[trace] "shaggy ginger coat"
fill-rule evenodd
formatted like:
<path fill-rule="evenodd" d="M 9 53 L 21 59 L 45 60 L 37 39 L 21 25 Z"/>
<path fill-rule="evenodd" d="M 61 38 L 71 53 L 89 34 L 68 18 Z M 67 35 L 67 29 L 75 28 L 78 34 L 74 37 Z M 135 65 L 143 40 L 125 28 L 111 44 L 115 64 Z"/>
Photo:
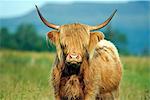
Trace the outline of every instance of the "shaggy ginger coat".
<path fill-rule="evenodd" d="M 51 40 L 51 41 L 55 43 L 57 51 L 57 55 L 55 61 L 52 72 L 52 81 L 54 89 L 55 95 L 55 99 L 58 100 L 96 100 L 94 99 L 101 100 L 99 99 L 106 100 L 117 100 L 119 97 L 119 85 L 121 78 L 122 70 L 121 72 L 122 67 L 117 49 L 116 48 L 112 43 L 106 40 L 104 40 L 104 36 L 102 33 L 98 32 L 92 32 L 88 31 L 88 27 L 84 25 L 80 24 L 74 24 L 70 25 L 71 24 L 62 26 L 59 32 L 55 31 L 50 32 L 49 31 L 48 36 Z M 80 74 L 66 77 L 62 77 L 62 71 L 64 70 L 65 66 L 64 54 L 66 54 L 72 52 L 75 51 L 76 53 L 80 53 L 83 58 L 82 65 L 81 63 L 80 70 Z"/>

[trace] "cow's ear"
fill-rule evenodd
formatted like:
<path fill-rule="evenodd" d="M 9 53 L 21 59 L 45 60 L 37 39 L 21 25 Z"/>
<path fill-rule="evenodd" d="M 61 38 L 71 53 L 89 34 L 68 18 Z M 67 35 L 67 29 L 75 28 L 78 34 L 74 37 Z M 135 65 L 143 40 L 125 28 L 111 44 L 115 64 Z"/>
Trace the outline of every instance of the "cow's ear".
<path fill-rule="evenodd" d="M 55 30 L 48 32 L 47 35 L 48 40 L 49 40 L 54 44 L 56 45 L 56 39 L 58 38 L 59 34 L 59 32 Z"/>
<path fill-rule="evenodd" d="M 90 39 L 93 38 L 97 40 L 98 41 L 102 40 L 102 38 L 103 40 L 105 36 L 104 35 L 102 32 L 91 32 L 90 35 Z"/>
<path fill-rule="evenodd" d="M 104 34 L 101 32 L 91 32 L 90 35 L 89 47 L 88 48 L 90 59 L 93 57 L 94 51 L 96 46 L 99 41 L 104 39 Z"/>
<path fill-rule="evenodd" d="M 50 40 L 54 45 L 55 43 L 57 54 L 57 55 L 60 61 L 62 58 L 62 50 L 60 45 L 59 36 L 59 32 L 56 30 L 54 30 L 47 33 L 47 35 L 48 40 Z"/>

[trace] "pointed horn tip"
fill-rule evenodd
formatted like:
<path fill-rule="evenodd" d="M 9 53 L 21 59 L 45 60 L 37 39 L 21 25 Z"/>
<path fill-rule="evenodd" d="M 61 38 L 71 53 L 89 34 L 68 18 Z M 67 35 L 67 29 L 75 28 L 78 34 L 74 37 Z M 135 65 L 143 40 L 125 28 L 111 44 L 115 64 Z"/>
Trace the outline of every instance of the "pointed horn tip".
<path fill-rule="evenodd" d="M 110 18 L 111 18 L 116 14 L 117 10 L 116 8 L 115 10 L 112 14 Z"/>
<path fill-rule="evenodd" d="M 37 8 L 38 8 L 36 4 L 35 6 Z"/>
<path fill-rule="evenodd" d="M 39 13 L 39 9 L 37 5 L 35 5 L 36 8 Z"/>
<path fill-rule="evenodd" d="M 117 11 L 117 9 L 115 9 L 111 16 L 104 22 L 101 24 L 97 26 L 93 26 L 95 27 L 89 30 L 97 30 L 106 26 L 111 20 Z"/>
<path fill-rule="evenodd" d="M 117 11 L 117 9 L 115 9 L 114 13 L 118 12 Z"/>
<path fill-rule="evenodd" d="M 42 15 L 39 10 L 37 6 L 38 5 L 35 5 L 37 12 L 40 18 L 45 25 L 49 27 L 55 29 L 59 29 L 57 28 L 61 27 L 54 24 L 49 23 Z"/>

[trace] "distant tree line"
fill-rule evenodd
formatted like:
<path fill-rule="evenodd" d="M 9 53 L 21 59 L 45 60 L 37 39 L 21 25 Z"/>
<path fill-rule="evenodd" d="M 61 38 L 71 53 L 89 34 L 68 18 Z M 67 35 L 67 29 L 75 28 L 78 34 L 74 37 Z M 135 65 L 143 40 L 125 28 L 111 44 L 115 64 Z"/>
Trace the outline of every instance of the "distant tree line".
<path fill-rule="evenodd" d="M 36 28 L 35 29 L 34 25 L 30 24 L 21 24 L 21 26 L 20 24 L 14 33 L 13 33 L 9 31 L 10 30 L 5 27 L 1 28 L 0 31 L 0 48 L 13 49 L 17 50 L 21 50 L 38 51 L 55 51 L 55 47 L 52 45 L 48 47 L 50 48 L 48 48 L 45 37 L 43 37 L 39 35 L 38 34 Z"/>
<path fill-rule="evenodd" d="M 111 24 L 107 25 L 104 31 L 105 36 L 105 40 L 106 39 L 114 43 L 117 48 L 120 54 L 121 53 L 123 55 L 129 55 L 130 54 L 128 50 L 127 45 L 128 41 L 127 43 L 127 38 L 125 34 L 117 30 L 112 29 Z"/>
<path fill-rule="evenodd" d="M 1 28 L 0 31 L 0 48 L 13 49 L 17 50 L 21 50 L 38 51 L 52 51 L 52 52 L 56 50 L 54 45 L 51 45 L 47 46 L 46 39 L 46 38 L 39 35 L 34 25 L 30 24 L 22 24 L 18 26 L 18 27 L 14 33 L 10 32 L 6 27 Z M 116 45 L 119 50 L 120 53 L 125 55 L 129 54 L 128 50 L 127 49 L 127 40 L 125 35 L 118 31 L 112 30 L 111 25 L 108 25 L 105 29 L 104 34 L 106 39 L 111 41 Z"/>

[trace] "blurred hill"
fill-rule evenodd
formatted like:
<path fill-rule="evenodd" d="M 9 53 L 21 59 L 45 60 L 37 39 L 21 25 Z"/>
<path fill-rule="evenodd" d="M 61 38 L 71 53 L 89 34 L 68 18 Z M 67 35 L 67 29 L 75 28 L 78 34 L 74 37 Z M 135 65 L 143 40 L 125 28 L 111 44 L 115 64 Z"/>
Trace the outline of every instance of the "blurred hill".
<path fill-rule="evenodd" d="M 149 21 L 150 13 L 149 8 L 150 2 L 146 1 L 144 2 L 140 1 L 138 2 L 118 3 L 91 3 L 80 2 L 68 4 L 54 4 L 49 3 L 41 7 L 40 10 L 44 17 L 50 21 L 48 22 L 51 22 L 60 25 L 65 24 L 78 22 L 90 25 L 96 25 L 101 23 L 107 19 L 112 13 L 115 9 L 119 9 L 116 15 L 111 22 L 112 29 L 117 30 L 123 33 L 127 36 L 127 42 L 128 40 L 127 46 L 128 50 L 133 54 L 140 54 L 144 52 L 150 45 L 148 42 L 149 38 L 148 36 L 149 32 Z M 18 18 L 0 19 L 0 27 L 6 27 L 10 30 L 13 31 L 17 28 L 19 24 L 26 23 L 30 23 L 35 25 L 40 35 L 45 36 L 46 32 L 47 32 L 52 29 L 47 28 L 40 20 L 37 15 L 37 13 L 35 9 L 25 15 L 21 16 L 16 17 Z M 103 31 L 107 28 L 105 28 L 100 31 Z"/>

